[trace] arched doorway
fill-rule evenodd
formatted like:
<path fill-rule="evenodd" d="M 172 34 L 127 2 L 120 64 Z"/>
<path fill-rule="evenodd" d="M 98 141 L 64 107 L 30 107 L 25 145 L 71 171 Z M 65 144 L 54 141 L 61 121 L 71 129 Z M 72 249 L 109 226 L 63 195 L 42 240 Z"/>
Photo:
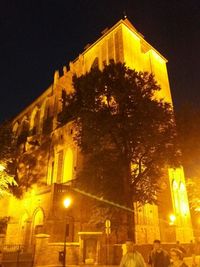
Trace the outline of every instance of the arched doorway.
<path fill-rule="evenodd" d="M 33 217 L 32 226 L 32 241 L 31 243 L 33 244 L 35 240 L 35 235 L 38 234 L 43 233 L 44 217 L 44 213 L 42 209 L 40 208 L 38 208 L 34 213 Z"/>

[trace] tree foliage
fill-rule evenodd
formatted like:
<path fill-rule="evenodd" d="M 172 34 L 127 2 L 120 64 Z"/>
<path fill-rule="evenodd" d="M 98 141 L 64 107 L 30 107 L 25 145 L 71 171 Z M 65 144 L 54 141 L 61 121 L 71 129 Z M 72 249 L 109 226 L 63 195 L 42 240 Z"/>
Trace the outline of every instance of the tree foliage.
<path fill-rule="evenodd" d="M 24 193 L 28 191 L 30 189 L 35 185 L 40 186 L 46 184 L 46 180 L 43 178 L 47 176 L 48 161 L 49 153 L 50 139 L 48 138 L 43 138 L 43 143 L 40 144 L 35 142 L 28 142 L 27 140 L 29 148 L 25 152 L 18 155 L 18 163 L 16 176 L 16 180 L 18 184 L 18 188 L 13 188 L 13 193 L 16 197 L 20 198 L 23 197 Z M 43 168 L 40 167 L 43 166 Z"/>
<path fill-rule="evenodd" d="M 0 198 L 6 195 L 9 195 L 11 192 L 11 187 L 13 186 L 17 186 L 17 184 L 13 176 L 7 174 L 6 170 L 2 170 L 1 172 L 0 170 Z"/>
<path fill-rule="evenodd" d="M 6 164 L 14 162 L 15 156 L 15 149 L 13 143 L 14 145 L 14 136 L 12 132 L 11 125 L 9 121 L 6 121 L 2 123 L 0 127 L 0 159 L 4 161 Z"/>
<path fill-rule="evenodd" d="M 44 177 L 46 177 L 47 171 L 47 167 L 41 169 L 41 166 L 48 166 L 49 148 L 51 142 L 49 137 L 45 136 L 41 145 L 37 140 L 32 139 L 31 133 L 26 130 L 21 132 L 20 136 L 16 136 L 12 131 L 11 122 L 4 122 L 0 128 L 0 164 L 4 166 L 4 170 L 0 174 L 0 187 L 1 193 L 12 193 L 15 197 L 20 198 L 35 184 L 40 185 L 44 185 Z"/>
<path fill-rule="evenodd" d="M 10 190 L 12 186 L 16 187 L 17 184 L 14 178 L 15 174 L 16 159 L 15 154 L 16 156 L 16 151 L 14 143 L 15 143 L 14 137 L 12 131 L 10 122 L 6 121 L 1 125 L 0 130 L 0 197 L 1 197 L 10 193 L 12 191 Z"/>
<path fill-rule="evenodd" d="M 131 206 L 133 201 L 139 201 L 142 203 L 151 203 L 156 201 L 156 193 L 159 188 L 159 180 L 162 175 L 163 168 L 167 165 L 172 166 L 178 164 L 178 151 L 176 145 L 176 132 L 175 128 L 172 108 L 170 104 L 155 98 L 155 92 L 161 89 L 155 80 L 153 75 L 146 72 L 137 72 L 128 68 L 123 63 L 114 63 L 113 61 L 106 65 L 102 71 L 97 68 L 93 68 L 90 72 L 80 77 L 74 76 L 73 80 L 74 90 L 72 94 L 64 94 L 63 105 L 63 111 L 59 119 L 63 124 L 73 119 L 76 129 L 75 140 L 81 150 L 83 157 L 83 170 L 79 172 L 77 182 L 79 187 L 87 191 L 126 205 Z"/>

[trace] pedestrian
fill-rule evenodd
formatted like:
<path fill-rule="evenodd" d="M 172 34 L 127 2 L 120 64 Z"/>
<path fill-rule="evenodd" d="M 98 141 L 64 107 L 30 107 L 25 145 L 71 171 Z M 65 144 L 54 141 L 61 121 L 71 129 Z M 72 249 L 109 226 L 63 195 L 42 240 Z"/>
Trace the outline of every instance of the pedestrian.
<path fill-rule="evenodd" d="M 170 267 L 187 267 L 189 266 L 185 264 L 183 260 L 183 256 L 184 258 L 182 251 L 176 248 L 172 248 L 170 251 L 170 255 L 171 261 Z"/>
<path fill-rule="evenodd" d="M 190 240 L 189 249 L 188 254 L 189 252 L 189 256 L 192 256 L 196 254 L 195 251 L 195 245 L 193 241 L 194 240 Z"/>
<path fill-rule="evenodd" d="M 0 251 L 0 267 L 3 267 L 2 262 L 3 254 L 1 250 Z"/>
<path fill-rule="evenodd" d="M 153 267 L 168 267 L 170 263 L 170 258 L 168 252 L 163 249 L 162 249 L 160 240 L 154 240 L 152 252 L 151 250 L 148 261 L 148 264 L 152 266 Z"/>
<path fill-rule="evenodd" d="M 196 267 L 197 266 L 196 259 L 196 247 L 194 242 L 192 241 L 194 240 L 191 240 L 189 246 L 189 254 L 188 252 L 189 256 L 193 257 L 192 258 L 192 267 Z"/>
<path fill-rule="evenodd" d="M 126 243 L 126 247 L 127 251 L 125 255 L 123 255 L 123 256 L 120 263 L 120 267 L 146 267 L 146 265 L 143 256 L 137 251 L 136 250 L 133 242 L 131 241 L 127 241 Z"/>
<path fill-rule="evenodd" d="M 180 250 L 183 254 L 185 257 L 186 255 L 186 251 L 184 247 L 180 244 L 180 241 L 176 241 L 176 248 Z"/>

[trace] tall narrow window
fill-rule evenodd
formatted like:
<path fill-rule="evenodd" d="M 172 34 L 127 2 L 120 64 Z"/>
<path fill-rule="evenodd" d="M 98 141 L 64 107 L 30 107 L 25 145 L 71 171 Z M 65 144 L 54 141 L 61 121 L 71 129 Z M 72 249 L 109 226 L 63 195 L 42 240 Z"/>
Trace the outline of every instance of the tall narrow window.
<path fill-rule="evenodd" d="M 114 61 L 114 47 L 113 36 L 111 36 L 108 40 L 108 58 L 109 60 L 113 59 Z"/>
<path fill-rule="evenodd" d="M 51 166 L 51 172 L 50 183 L 53 184 L 54 180 L 54 161 L 52 161 Z"/>
<path fill-rule="evenodd" d="M 62 149 L 59 153 L 58 151 L 58 156 L 57 171 L 57 183 L 61 183 L 62 182 L 63 174 L 63 151 Z"/>
<path fill-rule="evenodd" d="M 31 135 L 33 135 L 37 134 L 37 133 L 39 129 L 40 116 L 38 107 L 36 106 L 33 110 L 32 115 L 31 113 L 30 123 L 30 127 Z"/>
<path fill-rule="evenodd" d="M 68 148 L 65 155 L 64 166 L 64 173 L 63 182 L 67 182 L 73 179 L 73 152 L 71 148 Z"/>
<path fill-rule="evenodd" d="M 99 61 L 98 57 L 96 57 L 93 62 L 91 68 L 91 69 L 94 68 L 98 68 L 99 66 Z"/>
<path fill-rule="evenodd" d="M 118 62 L 123 62 L 123 45 L 122 30 L 120 29 L 118 29 L 114 36 L 115 44 L 115 61 Z"/>
<path fill-rule="evenodd" d="M 101 47 L 102 62 L 103 64 L 107 64 L 107 51 L 106 42 L 105 40 Z"/>
<path fill-rule="evenodd" d="M 120 54 L 119 43 L 120 39 L 119 36 L 119 32 L 118 30 L 115 34 L 115 58 L 116 62 L 119 62 L 120 58 Z"/>

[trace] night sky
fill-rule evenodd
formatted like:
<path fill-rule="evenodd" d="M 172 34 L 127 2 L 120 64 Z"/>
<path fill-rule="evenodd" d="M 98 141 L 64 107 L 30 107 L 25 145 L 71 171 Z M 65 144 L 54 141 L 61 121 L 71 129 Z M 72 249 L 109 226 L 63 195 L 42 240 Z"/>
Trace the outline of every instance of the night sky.
<path fill-rule="evenodd" d="M 60 0 L 25 0 L 0 0 L 0 122 L 16 115 L 21 111 L 37 97 L 52 83 L 55 69 L 60 69 L 78 56 L 87 44 L 95 41 L 106 27 L 111 27 L 119 20 L 123 18 L 125 12 L 128 18 L 138 31 L 142 33 L 147 41 L 169 60 L 168 69 L 173 101 L 176 108 L 188 101 L 198 105 L 200 101 L 200 73 L 199 69 L 200 53 L 200 0 L 194 0 L 128 0 L 84 0 L 80 1 Z"/>

